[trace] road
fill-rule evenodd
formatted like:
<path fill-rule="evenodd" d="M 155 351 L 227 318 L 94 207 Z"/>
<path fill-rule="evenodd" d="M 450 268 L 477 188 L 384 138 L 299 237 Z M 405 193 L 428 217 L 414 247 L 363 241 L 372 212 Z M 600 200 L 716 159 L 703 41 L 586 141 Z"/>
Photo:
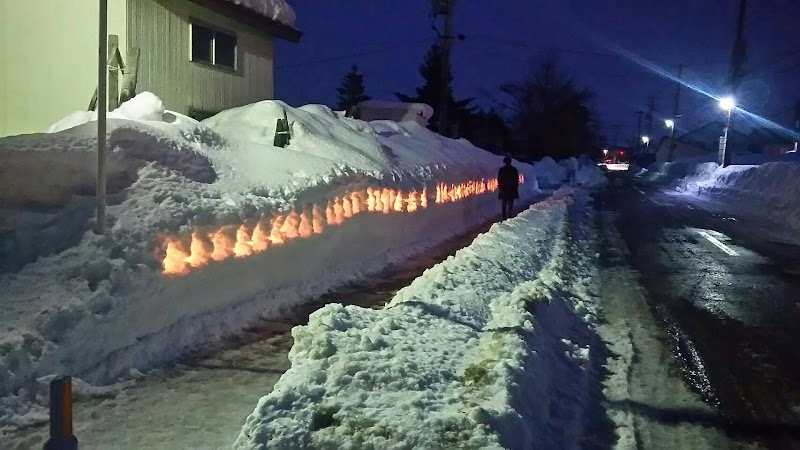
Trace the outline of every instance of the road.
<path fill-rule="evenodd" d="M 617 178 L 610 188 L 595 196 L 603 234 L 618 233 L 624 242 L 626 263 L 638 274 L 634 282 L 643 284 L 649 312 L 657 319 L 672 353 L 669 364 L 682 375 L 684 382 L 703 399 L 708 409 L 683 408 L 655 409 L 640 403 L 634 412 L 659 422 L 690 423 L 721 432 L 737 447 L 754 444 L 771 448 L 800 448 L 800 352 L 797 347 L 800 342 L 800 247 L 769 239 L 770 232 L 758 220 L 706 212 L 697 204 L 688 203 L 686 198 L 669 196 L 656 190 L 632 186 Z"/>

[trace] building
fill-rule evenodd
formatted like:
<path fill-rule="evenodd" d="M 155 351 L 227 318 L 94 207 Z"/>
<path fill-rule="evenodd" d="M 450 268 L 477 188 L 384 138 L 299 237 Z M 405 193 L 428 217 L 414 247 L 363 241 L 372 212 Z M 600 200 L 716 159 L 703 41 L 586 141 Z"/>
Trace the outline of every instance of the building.
<path fill-rule="evenodd" d="M 398 122 L 411 121 L 415 122 L 424 127 L 426 127 L 434 112 L 432 107 L 423 103 L 409 103 L 389 101 L 371 100 L 361 101 L 354 109 L 353 115 L 358 118 L 366 121 L 381 120 L 390 120 Z"/>
<path fill-rule="evenodd" d="M 137 92 L 151 91 L 162 99 L 167 108 L 201 119 L 224 109 L 273 98 L 273 40 L 278 38 L 298 43 L 301 33 L 293 27 L 294 11 L 282 0 L 108 0 L 109 66 L 109 109 Z M 74 111 L 93 109 L 97 88 L 98 0 L 13 0 L 0 3 L 0 136 L 44 131 L 48 126 Z M 259 5 L 259 11 L 241 5 Z"/>
<path fill-rule="evenodd" d="M 719 150 L 719 142 L 724 130 L 725 124 L 718 121 L 713 121 L 686 133 L 676 136 L 675 141 L 674 160 L 687 159 L 704 159 L 710 161 L 716 161 Z M 731 151 L 737 153 L 749 153 L 750 143 L 747 135 L 731 127 L 729 131 L 727 148 Z M 656 155 L 655 160 L 659 162 L 668 162 L 670 142 L 669 137 L 664 137 L 658 144 L 655 151 Z"/>

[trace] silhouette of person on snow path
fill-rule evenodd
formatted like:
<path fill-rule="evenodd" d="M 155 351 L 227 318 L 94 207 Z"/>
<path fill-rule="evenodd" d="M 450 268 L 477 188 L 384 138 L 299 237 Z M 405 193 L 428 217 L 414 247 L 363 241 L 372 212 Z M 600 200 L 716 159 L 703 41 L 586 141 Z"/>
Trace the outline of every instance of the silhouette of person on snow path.
<path fill-rule="evenodd" d="M 503 220 L 507 219 L 513 215 L 513 204 L 515 199 L 519 198 L 518 188 L 519 184 L 519 176 L 518 171 L 515 167 L 511 165 L 511 157 L 505 157 L 503 161 L 504 165 L 499 169 L 497 178 L 498 182 L 498 196 L 501 202 Z"/>

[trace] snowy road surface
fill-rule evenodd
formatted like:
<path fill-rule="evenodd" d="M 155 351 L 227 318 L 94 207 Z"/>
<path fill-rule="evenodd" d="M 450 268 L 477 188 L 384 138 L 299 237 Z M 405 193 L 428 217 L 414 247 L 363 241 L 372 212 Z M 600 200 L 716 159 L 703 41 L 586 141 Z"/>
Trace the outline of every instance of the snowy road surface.
<path fill-rule="evenodd" d="M 772 448 L 798 448 L 800 444 L 800 354 L 797 350 L 800 334 L 796 319 L 800 311 L 800 258 L 800 248 L 788 243 L 773 240 L 758 218 L 730 216 L 703 211 L 702 204 L 688 204 L 685 197 L 674 197 L 654 191 L 640 191 L 631 187 L 614 187 L 599 197 L 600 208 L 608 229 L 618 229 L 625 248 L 630 251 L 626 259 L 635 269 L 644 286 L 649 310 L 644 316 L 654 315 L 665 330 L 680 372 L 705 401 L 705 406 L 693 401 L 680 405 L 681 389 L 676 389 L 674 398 L 664 407 L 652 393 L 647 401 L 629 403 L 623 408 L 646 420 L 695 427 L 711 443 L 723 432 L 739 446 L 751 441 Z M 603 285 L 613 284 L 608 278 Z M 649 351 L 644 357 L 654 358 Z"/>
<path fill-rule="evenodd" d="M 258 397 L 271 390 L 273 385 L 289 367 L 287 355 L 292 344 L 291 328 L 308 320 L 309 313 L 330 302 L 346 302 L 365 307 L 380 307 L 390 300 L 396 291 L 408 284 L 422 272 L 471 242 L 479 232 L 484 232 L 490 224 L 486 223 L 464 235 L 455 238 L 401 265 L 392 268 L 375 279 L 350 284 L 298 309 L 297 315 L 282 322 L 266 322 L 258 329 L 252 330 L 226 350 L 208 357 L 190 359 L 170 368 L 151 372 L 127 388 L 111 392 L 98 398 L 80 399 L 75 406 L 75 433 L 82 448 L 112 449 L 119 448 L 176 449 L 191 448 L 229 448 L 239 433 L 246 417 L 252 412 Z M 3 437 L 9 439 L 0 448 L 38 449 L 46 439 L 46 423 Z"/>

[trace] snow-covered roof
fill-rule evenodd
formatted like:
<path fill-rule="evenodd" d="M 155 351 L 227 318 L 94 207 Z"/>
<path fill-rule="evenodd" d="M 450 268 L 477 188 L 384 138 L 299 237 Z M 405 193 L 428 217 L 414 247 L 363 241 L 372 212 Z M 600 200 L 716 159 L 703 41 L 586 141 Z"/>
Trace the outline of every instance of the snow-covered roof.
<path fill-rule="evenodd" d="M 294 27 L 296 16 L 292 7 L 288 4 L 286 0 L 225 0 L 226 1 L 244 7 L 276 22 L 292 27 Z"/>
<path fill-rule="evenodd" d="M 215 11 L 268 36 L 280 38 L 293 42 L 299 42 L 302 33 L 294 25 L 296 16 L 292 7 L 284 0 L 190 0 L 193 2 Z"/>

